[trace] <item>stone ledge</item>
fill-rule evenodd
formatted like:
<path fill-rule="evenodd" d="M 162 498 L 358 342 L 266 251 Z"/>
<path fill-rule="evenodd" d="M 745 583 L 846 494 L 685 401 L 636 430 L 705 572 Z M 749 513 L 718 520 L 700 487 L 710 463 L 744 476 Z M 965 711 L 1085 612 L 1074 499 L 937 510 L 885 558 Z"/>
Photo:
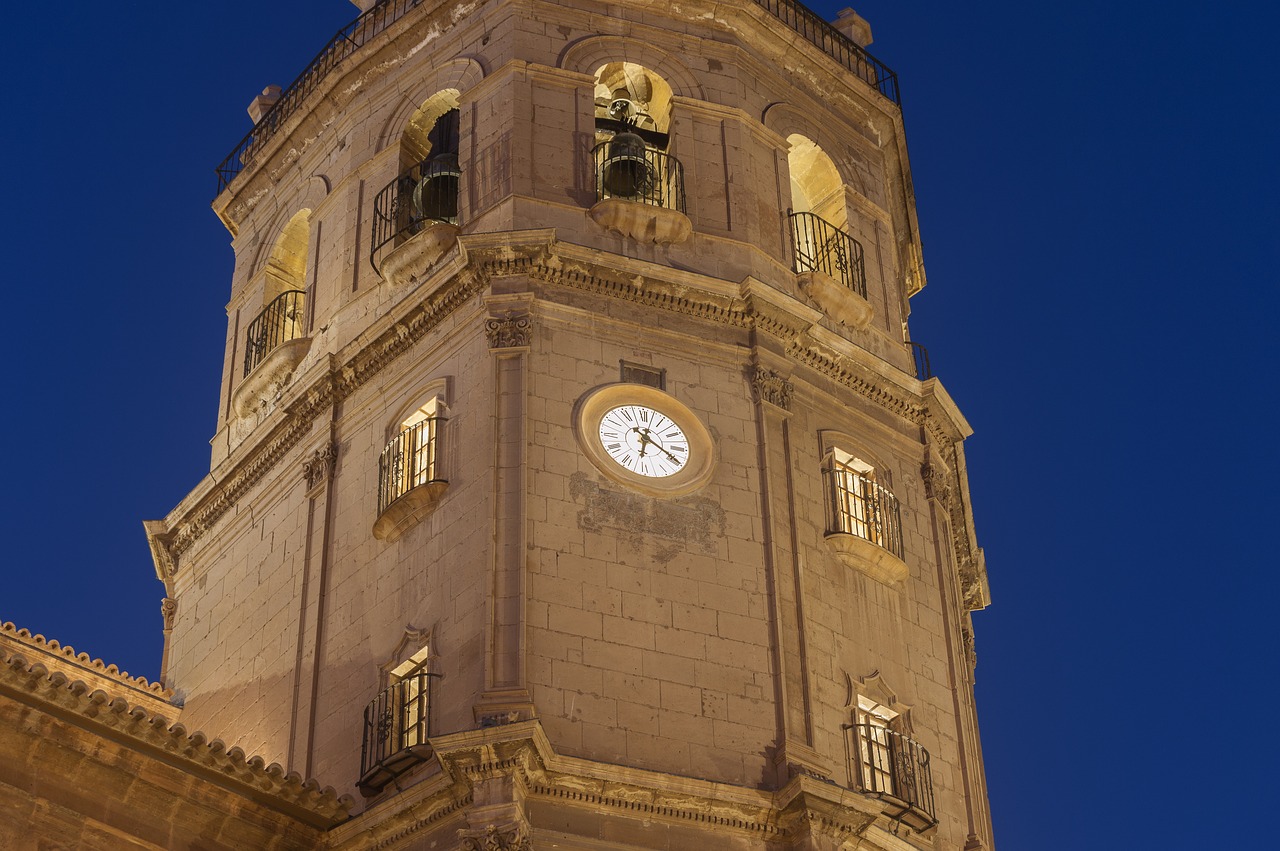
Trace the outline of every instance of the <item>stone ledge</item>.
<path fill-rule="evenodd" d="M 641 242 L 661 244 L 678 244 L 687 240 L 692 233 L 692 223 L 685 214 L 675 209 L 614 198 L 598 201 L 588 212 L 591 219 L 606 229 Z"/>
<path fill-rule="evenodd" d="M 858 570 L 878 581 L 887 584 L 894 584 L 909 578 L 910 571 L 906 563 L 889 551 L 877 544 L 850 533 L 834 532 L 825 536 L 826 545 L 848 566 Z"/>
<path fill-rule="evenodd" d="M 310 350 L 313 338 L 307 336 L 285 342 L 277 346 L 245 377 L 233 394 L 232 407 L 238 417 L 245 418 L 252 415 L 269 396 L 288 381 L 294 370 Z"/>
<path fill-rule="evenodd" d="M 808 295 L 830 316 L 842 325 L 859 330 L 866 328 L 873 318 L 873 308 L 867 300 L 826 273 L 817 270 L 798 274 L 797 279 L 802 290 Z"/>
<path fill-rule="evenodd" d="M 448 481 L 434 481 L 414 487 L 392 502 L 379 516 L 373 526 L 373 536 L 379 540 L 392 543 L 397 540 L 411 527 L 431 513 L 441 500 L 448 486 Z"/>
<path fill-rule="evenodd" d="M 383 259 L 378 270 L 385 280 L 392 284 L 415 283 L 456 243 L 459 230 L 457 226 L 445 223 L 433 223 L 391 250 Z"/>

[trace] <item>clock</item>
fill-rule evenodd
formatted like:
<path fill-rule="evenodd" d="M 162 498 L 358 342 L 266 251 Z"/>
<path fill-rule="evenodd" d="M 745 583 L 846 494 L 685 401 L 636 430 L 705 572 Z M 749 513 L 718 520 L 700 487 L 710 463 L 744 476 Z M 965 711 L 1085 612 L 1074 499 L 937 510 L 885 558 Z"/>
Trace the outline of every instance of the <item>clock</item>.
<path fill-rule="evenodd" d="M 598 428 L 598 436 L 607 454 L 621 466 L 640 475 L 655 478 L 664 478 L 679 472 L 689 461 L 689 441 L 685 434 L 671 418 L 647 405 L 629 404 L 612 408 L 603 415 Z"/>
<path fill-rule="evenodd" d="M 580 399 L 576 409 L 575 432 L 584 454 L 598 470 L 610 478 L 633 489 L 655 496 L 673 496 L 688 493 L 702 486 L 713 472 L 715 455 L 710 434 L 699 418 L 685 405 L 663 391 L 647 385 L 620 383 L 596 388 Z"/>

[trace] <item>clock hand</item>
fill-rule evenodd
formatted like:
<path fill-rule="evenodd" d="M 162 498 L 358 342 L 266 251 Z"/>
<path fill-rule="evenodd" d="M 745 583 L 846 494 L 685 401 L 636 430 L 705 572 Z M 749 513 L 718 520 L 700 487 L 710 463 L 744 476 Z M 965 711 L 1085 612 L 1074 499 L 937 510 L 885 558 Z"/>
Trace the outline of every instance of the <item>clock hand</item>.
<path fill-rule="evenodd" d="M 642 430 L 636 429 L 641 436 L 642 440 L 655 446 L 674 463 L 679 464 L 679 459 L 664 447 L 661 442 L 649 436 L 650 430 L 646 428 Z"/>

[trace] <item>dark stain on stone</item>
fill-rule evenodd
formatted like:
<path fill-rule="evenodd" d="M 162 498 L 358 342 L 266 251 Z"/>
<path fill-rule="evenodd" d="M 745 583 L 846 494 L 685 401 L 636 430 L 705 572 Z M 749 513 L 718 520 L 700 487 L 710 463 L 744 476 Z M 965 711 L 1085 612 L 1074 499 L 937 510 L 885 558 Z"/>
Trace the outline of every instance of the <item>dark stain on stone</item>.
<path fill-rule="evenodd" d="M 575 473 L 570 480 L 570 497 L 584 506 L 578 513 L 578 526 L 585 531 L 598 532 L 604 529 L 627 531 L 638 539 L 656 538 L 669 543 L 663 544 L 655 540 L 655 558 L 662 563 L 668 562 L 682 550 L 691 546 L 712 554 L 716 547 L 715 539 L 725 535 L 725 513 L 719 504 L 707 498 L 693 496 L 670 500 L 665 500 L 609 489 L 592 480 L 585 473 Z"/>

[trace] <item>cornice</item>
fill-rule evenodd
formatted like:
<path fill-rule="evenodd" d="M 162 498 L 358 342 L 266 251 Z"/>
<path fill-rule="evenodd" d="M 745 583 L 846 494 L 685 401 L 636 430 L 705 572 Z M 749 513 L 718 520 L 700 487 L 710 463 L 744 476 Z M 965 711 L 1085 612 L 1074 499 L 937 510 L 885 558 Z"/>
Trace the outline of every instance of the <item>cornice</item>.
<path fill-rule="evenodd" d="M 332 787 L 321 788 L 316 780 L 303 778 L 257 756 L 248 756 L 238 747 L 227 748 L 223 742 L 198 731 L 190 733 L 180 724 L 171 724 L 166 717 L 118 695 L 112 695 L 81 680 L 73 680 L 60 671 L 51 671 L 46 664 L 0 648 L 0 696 L 15 700 L 157 760 L 318 829 L 326 829 L 345 819 L 354 802 L 348 795 L 340 798 Z"/>

